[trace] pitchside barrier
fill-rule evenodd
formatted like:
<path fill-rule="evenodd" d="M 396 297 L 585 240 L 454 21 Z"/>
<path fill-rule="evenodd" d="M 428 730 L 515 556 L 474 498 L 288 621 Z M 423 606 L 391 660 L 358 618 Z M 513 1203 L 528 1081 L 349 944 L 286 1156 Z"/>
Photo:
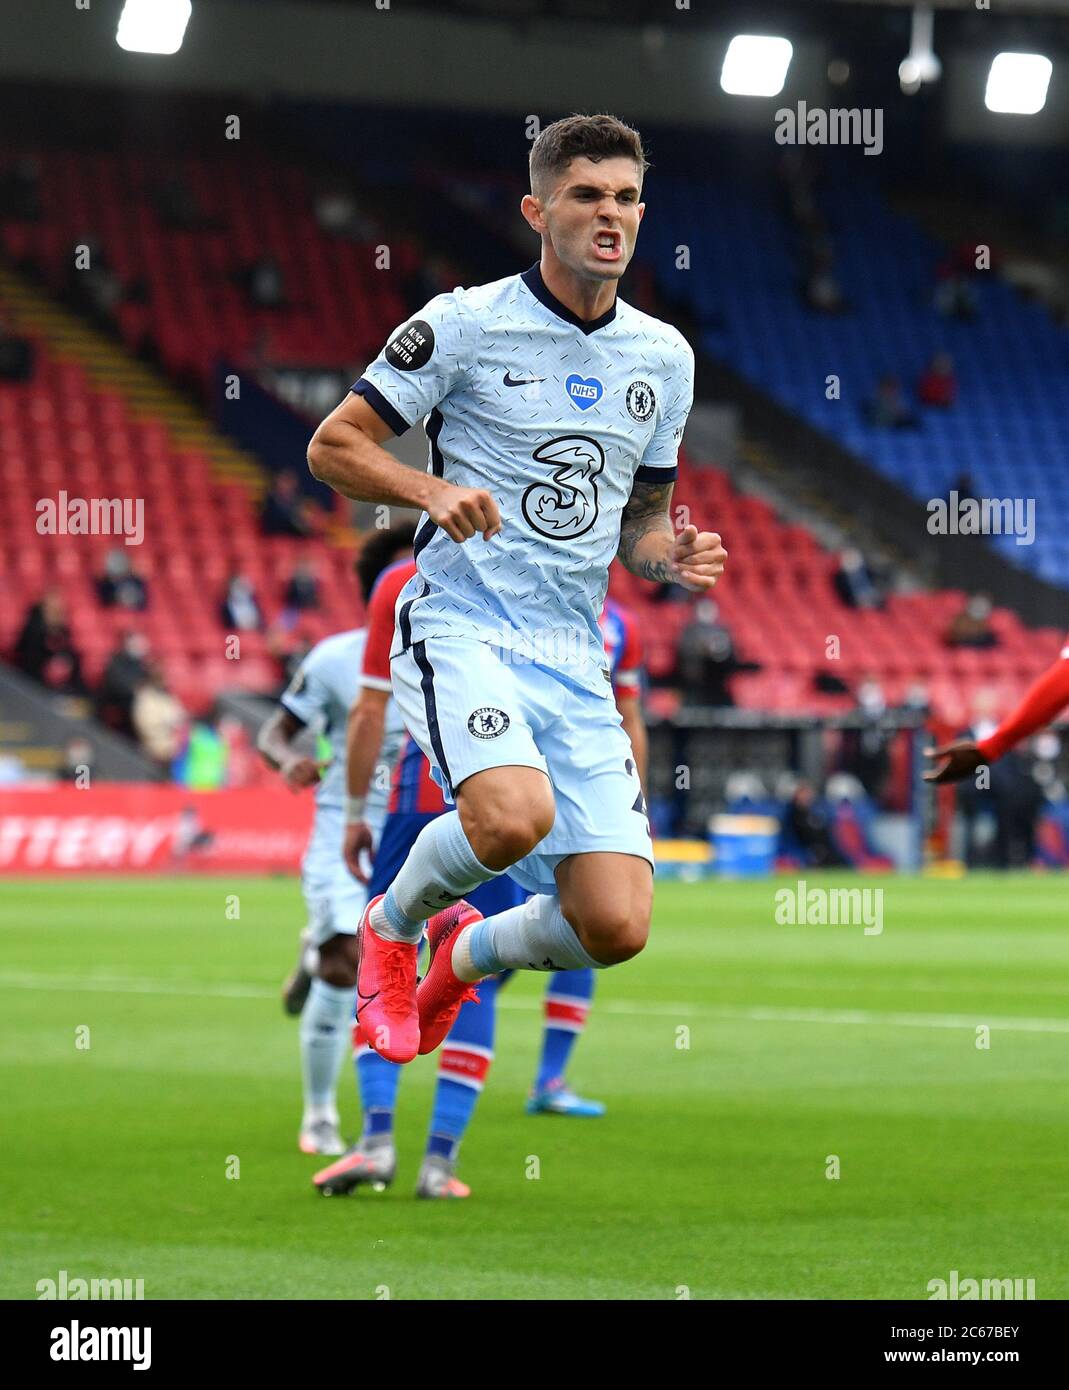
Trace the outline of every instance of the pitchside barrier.
<path fill-rule="evenodd" d="M 90 787 L 21 785 L 0 788 L 0 874 L 61 874 L 155 872 L 297 872 L 314 814 L 313 798 L 295 796 L 283 787 L 193 792 L 172 784 L 110 783 Z"/>
<path fill-rule="evenodd" d="M 798 780 L 806 781 L 820 798 L 830 787 L 834 799 L 841 794 L 855 797 L 858 824 L 865 842 L 858 854 L 891 861 L 891 867 L 911 871 L 921 867 L 925 834 L 936 814 L 933 793 L 922 781 L 924 748 L 933 743 L 921 712 L 894 709 L 875 716 L 852 714 L 817 716 L 727 708 L 683 708 L 670 716 L 649 720 L 649 800 L 654 837 L 711 840 L 746 874 L 769 868 L 770 816 L 779 817 Z M 861 783 L 880 784 L 877 798 L 866 794 Z M 729 824 L 723 816 L 761 818 Z"/>

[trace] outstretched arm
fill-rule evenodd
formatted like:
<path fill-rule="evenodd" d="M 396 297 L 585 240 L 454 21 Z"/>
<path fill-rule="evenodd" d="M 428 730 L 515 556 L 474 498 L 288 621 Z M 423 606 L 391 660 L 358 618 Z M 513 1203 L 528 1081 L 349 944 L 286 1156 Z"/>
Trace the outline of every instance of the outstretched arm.
<path fill-rule="evenodd" d="M 1031 734 L 1051 722 L 1069 700 L 1069 658 L 1062 657 L 1034 683 L 1016 709 L 1003 721 L 992 735 L 978 743 L 964 740 L 925 752 L 926 756 L 935 760 L 948 759 L 944 766 L 925 774 L 924 780 L 934 783 L 958 782 L 982 765 L 996 760 Z"/>
<path fill-rule="evenodd" d="M 636 481 L 623 513 L 617 555 L 624 567 L 642 578 L 661 583 L 678 583 L 693 592 L 712 589 L 723 570 L 727 554 L 717 533 L 701 532 L 689 523 L 677 537 L 667 514 L 675 484 Z"/>

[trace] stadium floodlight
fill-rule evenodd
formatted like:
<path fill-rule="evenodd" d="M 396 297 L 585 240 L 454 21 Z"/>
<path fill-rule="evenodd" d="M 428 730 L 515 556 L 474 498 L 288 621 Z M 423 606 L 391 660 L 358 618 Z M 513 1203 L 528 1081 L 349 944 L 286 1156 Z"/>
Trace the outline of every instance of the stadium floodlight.
<path fill-rule="evenodd" d="M 1044 55 L 1013 52 L 1000 52 L 993 60 L 988 76 L 985 94 L 985 104 L 992 112 L 1029 115 L 1038 113 L 1044 107 L 1052 70 L 1052 61 Z"/>
<path fill-rule="evenodd" d="M 793 52 L 793 46 L 787 38 L 755 35 L 735 35 L 728 46 L 723 63 L 720 81 L 722 89 L 732 95 L 772 97 L 782 91 Z"/>
<path fill-rule="evenodd" d="M 930 5 L 917 5 L 913 11 L 911 25 L 911 39 L 910 52 L 899 65 L 898 73 L 901 87 L 904 93 L 912 95 L 919 91 L 922 85 L 937 82 L 941 74 L 942 66 L 933 49 L 934 14 Z"/>
<path fill-rule="evenodd" d="M 118 22 L 116 40 L 119 46 L 129 51 L 169 55 L 175 53 L 180 49 L 192 9 L 191 0 L 126 0 Z"/>

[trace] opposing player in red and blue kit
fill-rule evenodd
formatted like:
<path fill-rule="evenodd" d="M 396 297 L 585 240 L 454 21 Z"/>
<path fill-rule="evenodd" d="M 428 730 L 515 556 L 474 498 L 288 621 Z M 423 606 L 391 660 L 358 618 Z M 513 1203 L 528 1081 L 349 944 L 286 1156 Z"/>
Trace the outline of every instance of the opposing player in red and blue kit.
<path fill-rule="evenodd" d="M 426 1153 L 416 1186 L 419 1197 L 468 1197 L 470 1189 L 454 1175 L 459 1147 L 474 1112 L 493 1057 L 497 993 L 513 972 L 507 971 L 480 982 L 477 999 L 463 1004 L 442 1048 Z M 355 1060 L 365 1124 L 359 1142 L 343 1158 L 314 1175 L 320 1192 L 345 1193 L 362 1184 L 389 1185 L 395 1174 L 394 1114 L 401 1067 L 378 1055 L 358 1033 Z M 587 1020 L 594 987 L 593 969 L 556 971 L 549 979 L 544 1006 L 545 1025 L 538 1073 L 526 1108 L 528 1112 L 587 1117 L 601 1116 L 604 1106 L 573 1093 L 564 1080 L 572 1050 Z M 393 611 L 397 596 L 416 568 L 407 559 L 385 571 L 370 603 L 361 688 L 350 729 L 350 752 L 362 751 L 350 766 L 350 794 L 357 798 L 367 793 L 359 773 L 370 766 L 379 709 L 384 718 L 389 689 L 389 649 L 393 634 Z M 424 826 L 447 810 L 441 789 L 431 776 L 430 764 L 414 740 L 408 739 L 394 772 L 390 802 L 367 891 L 372 895 L 391 881 Z M 624 728 L 630 737 L 639 776 L 645 785 L 647 738 L 641 712 L 642 650 L 636 622 L 628 611 L 610 600 L 601 614 L 600 625 Z M 521 904 L 528 895 L 506 875 L 476 889 L 472 904 L 486 915 Z M 355 823 L 347 837 L 346 856 L 351 868 L 359 874 L 364 838 Z"/>

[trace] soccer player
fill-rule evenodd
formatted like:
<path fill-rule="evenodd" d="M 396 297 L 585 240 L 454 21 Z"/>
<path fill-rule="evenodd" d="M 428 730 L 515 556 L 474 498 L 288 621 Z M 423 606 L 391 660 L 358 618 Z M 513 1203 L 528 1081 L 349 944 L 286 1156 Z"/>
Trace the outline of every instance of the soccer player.
<path fill-rule="evenodd" d="M 359 682 L 366 632 L 362 628 L 329 636 L 309 652 L 280 699 L 280 705 L 259 730 L 257 745 L 263 759 L 281 774 L 294 793 L 316 786 L 316 810 L 313 828 L 302 863 L 302 886 L 309 924 L 302 936 L 302 950 L 316 950 L 315 972 L 303 1010 L 300 1033 L 304 1103 L 298 1142 L 303 1153 L 341 1154 L 345 1147 L 340 1135 L 336 1098 L 337 1075 L 348 1045 L 356 982 L 356 930 L 366 903 L 366 889 L 350 875 L 342 857 L 345 796 L 345 739 L 348 711 Z M 374 534 L 363 547 L 355 569 L 366 604 L 381 570 L 399 556 L 410 554 L 415 527 L 402 525 Z M 301 753 L 293 745 L 306 726 L 317 726 L 330 740 L 333 755 L 328 764 Z M 377 754 L 386 765 L 396 759 L 404 732 L 396 715 L 385 729 Z M 366 819 L 376 831 L 384 820 L 388 791 L 375 788 L 369 797 Z"/>
<path fill-rule="evenodd" d="M 542 970 L 600 969 L 629 960 L 644 947 L 650 926 L 654 860 L 638 771 L 615 702 L 597 623 L 614 554 L 638 576 L 703 592 L 715 585 L 727 558 L 719 536 L 687 523 L 677 535 L 669 515 L 678 451 L 693 392 L 693 354 L 680 332 L 617 299 L 617 283 L 635 251 L 646 162 L 640 135 L 613 116 L 573 116 L 545 128 L 530 151 L 531 188 L 520 209 L 541 240 L 541 261 L 519 276 L 437 296 L 397 331 L 341 404 L 319 426 L 308 449 L 311 472 L 347 497 L 424 509 L 414 546 L 419 571 L 399 595 L 391 671 L 393 693 L 409 729 L 456 808 L 426 826 L 385 895 L 373 897 L 361 920 L 356 1014 L 369 1044 L 389 1060 L 404 1062 L 440 1046 L 476 981 L 510 968 Z M 533 894 L 527 903 L 483 919 L 464 895 L 506 871 Z M 399 464 L 380 444 L 426 415 L 432 466 L 423 475 Z M 416 952 L 426 923 L 431 956 L 417 999 Z"/>
<path fill-rule="evenodd" d="M 981 766 L 995 761 L 1032 734 L 1052 721 L 1059 712 L 1069 704 L 1069 638 L 1058 659 L 1032 686 L 1018 705 L 989 737 L 980 741 L 960 740 L 926 752 L 926 756 L 935 760 L 946 759 L 944 765 L 926 773 L 923 780 L 938 784 L 960 781 Z"/>
<path fill-rule="evenodd" d="M 478 999 L 463 1004 L 441 1051 L 427 1147 L 417 1183 L 417 1197 L 463 1198 L 471 1189 L 454 1176 L 457 1156 L 493 1059 L 496 995 L 512 971 L 481 981 Z M 389 696 L 389 650 L 393 639 L 395 598 L 416 569 L 413 562 L 399 561 L 383 573 L 369 605 L 361 687 L 350 718 L 349 792 L 358 815 L 346 829 L 346 859 L 354 875 L 363 878 L 362 858 L 374 838 L 361 816 L 376 755 L 375 740 Z M 362 1138 L 341 1159 L 313 1176 L 314 1186 L 335 1196 L 367 1183 L 388 1187 L 395 1175 L 394 1115 L 401 1067 L 376 1054 L 359 1032 L 354 1040 L 355 1062 L 364 1118 Z M 545 993 L 543 1043 L 536 1079 L 526 1112 L 599 1118 L 605 1106 L 571 1091 L 564 1077 L 574 1047 L 586 1024 L 594 989 L 594 971 L 583 969 L 555 973 Z M 425 825 L 448 809 L 421 748 L 408 738 L 395 768 L 387 817 L 381 834 L 367 891 L 372 897 L 388 888 Z M 636 620 L 626 608 L 607 599 L 599 624 L 609 661 L 617 703 L 645 787 L 648 739 L 641 711 L 642 648 Z M 527 896 L 506 874 L 473 890 L 471 904 L 486 916 L 524 902 Z"/>

